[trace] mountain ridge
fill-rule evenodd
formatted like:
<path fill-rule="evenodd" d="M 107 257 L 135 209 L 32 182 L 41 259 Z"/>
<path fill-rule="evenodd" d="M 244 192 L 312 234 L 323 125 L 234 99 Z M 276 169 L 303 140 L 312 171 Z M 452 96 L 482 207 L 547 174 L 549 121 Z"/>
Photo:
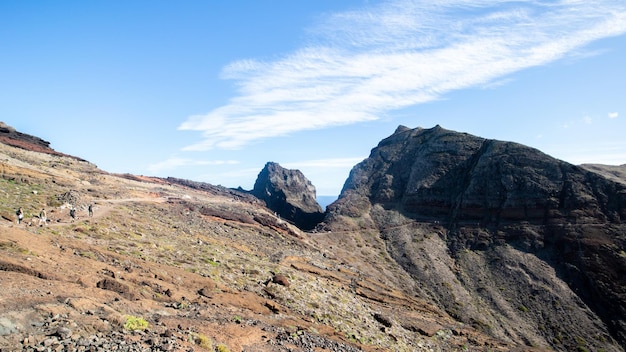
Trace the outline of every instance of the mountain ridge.
<path fill-rule="evenodd" d="M 385 240 L 388 252 L 418 282 L 425 283 L 429 290 L 427 294 L 454 316 L 465 322 L 476 324 L 498 337 L 515 336 L 534 345 L 546 345 L 556 349 L 570 350 L 581 347 L 563 342 L 560 324 L 569 321 L 571 340 L 588 335 L 600 336 L 594 349 L 624 344 L 625 282 L 620 272 L 626 272 L 623 250 L 625 246 L 626 189 L 622 183 L 612 181 L 595 172 L 552 158 L 537 150 L 520 144 L 486 139 L 443 129 L 439 126 L 429 129 L 410 129 L 401 126 L 389 137 L 381 141 L 368 158 L 353 168 L 338 201 L 329 206 L 328 216 L 320 228 L 357 231 L 367 229 L 377 232 Z M 549 306 L 564 297 L 569 297 L 568 307 L 582 306 L 580 311 L 562 312 Z M 438 228 L 436 237 L 419 231 L 426 223 Z M 499 282 L 502 288 L 500 292 L 487 289 L 486 282 Z M 518 326 L 526 324 L 543 327 L 538 329 L 529 326 L 521 331 Z M 520 275 L 529 278 L 527 282 L 516 282 Z M 530 302 L 535 303 L 532 309 L 535 315 L 528 314 Z M 618 340 L 605 346 L 605 338 Z M 493 263 L 506 263 L 505 270 Z M 407 223 L 411 228 L 393 228 Z M 447 280 L 443 288 L 437 284 Z M 605 326 L 594 332 L 595 326 Z"/>
<path fill-rule="evenodd" d="M 472 190 L 498 191 L 472 179 L 478 175 L 488 175 L 490 161 L 520 165 L 531 156 L 498 159 L 499 143 L 442 128 L 414 129 L 402 126 L 372 150 L 370 157 L 353 168 L 338 200 L 328 206 L 325 219 L 312 231 L 304 231 L 279 218 L 257 198 L 244 191 L 187 180 L 108 173 L 81 159 L 0 144 L 2 175 L 0 187 L 6 198 L 1 206 L 0 271 L 4 289 L 0 301 L 0 349 L 34 350 L 38 347 L 122 346 L 178 351 L 228 349 L 235 351 L 403 351 L 452 350 L 495 351 L 590 350 L 620 351 L 623 301 L 621 275 L 626 259 L 619 254 L 624 248 L 621 200 L 600 187 L 580 189 L 577 176 L 571 179 L 568 186 L 575 195 L 563 195 L 555 209 L 551 200 L 532 199 L 519 209 L 517 194 L 554 189 L 522 182 L 528 170 L 521 170 L 518 188 L 504 188 L 508 193 L 503 197 L 487 192 L 477 197 Z M 129 316 L 145 318 L 150 328 L 134 332 L 124 328 Z M 41 205 L 49 210 L 49 226 L 36 226 Z M 25 207 L 25 224 L 16 225 L 13 212 L 17 206 Z M 426 134 L 439 137 L 412 144 L 406 136 L 420 139 Z M 403 168 L 401 160 L 419 161 L 416 167 Z M 503 167 L 498 184 L 515 169 Z M 69 205 L 79 210 L 76 221 L 69 216 Z M 87 216 L 87 205 L 95 205 L 95 217 Z M 506 143 L 507 154 L 522 145 Z M 535 216 L 538 205 L 552 211 Z M 536 221 L 525 223 L 522 217 L 530 214 Z M 582 177 L 593 185 L 596 176 Z M 476 205 L 487 206 L 485 211 L 477 211 Z M 437 207 L 423 211 L 430 202 Z M 507 212 L 492 213 L 502 206 Z"/>
<path fill-rule="evenodd" d="M 496 339 L 456 320 L 426 300 L 410 295 L 401 287 L 409 279 L 389 258 L 373 262 L 365 259 L 383 251 L 378 240 L 360 244 L 360 250 L 345 255 L 342 240 L 328 233 L 305 232 L 275 216 L 273 212 L 248 193 L 188 180 L 108 173 L 85 161 L 52 153 L 42 153 L 0 143 L 0 195 L 0 281 L 0 351 L 70 350 L 255 351 L 380 351 L 461 350 L 466 346 L 480 351 L 535 350 L 529 347 Z M 16 224 L 15 209 L 22 207 L 25 215 L 21 224 Z M 48 212 L 44 226 L 38 214 L 43 207 Z M 70 215 L 70 208 L 75 209 L 75 218 Z"/>

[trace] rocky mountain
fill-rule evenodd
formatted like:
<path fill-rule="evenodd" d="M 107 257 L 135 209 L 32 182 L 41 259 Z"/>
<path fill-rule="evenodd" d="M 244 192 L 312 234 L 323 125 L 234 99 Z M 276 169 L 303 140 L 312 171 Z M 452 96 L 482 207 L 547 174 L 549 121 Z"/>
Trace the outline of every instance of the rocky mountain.
<path fill-rule="evenodd" d="M 437 126 L 431 129 L 411 129 L 400 126 L 393 135 L 380 142 L 367 159 L 353 168 L 338 201 L 327 208 L 327 217 L 319 229 L 352 233 L 369 231 L 383 239 L 386 252 L 417 282 L 416 294 L 443 308 L 454 317 L 494 337 L 531 346 L 542 346 L 561 351 L 582 350 L 622 351 L 626 338 L 626 184 L 603 174 L 557 160 L 534 149 L 514 143 L 491 140 L 447 130 Z"/>
<path fill-rule="evenodd" d="M 371 155 L 352 170 L 339 199 L 328 207 L 324 217 L 307 223 L 285 216 L 298 210 L 276 211 L 287 204 L 319 215 L 314 188 L 300 172 L 269 162 L 259 175 L 254 192 L 227 188 L 189 180 L 109 173 L 86 161 L 54 151 L 49 144 L 5 126 L 13 141 L 0 141 L 0 351 L 302 351 L 624 351 L 625 236 L 624 185 L 596 170 L 574 166 L 518 144 L 485 139 L 440 128 L 414 129 L 402 127 L 372 150 Z M 18 224 L 14 213 L 21 206 L 25 220 Z M 48 212 L 46 223 L 38 217 L 42 207 Z M 76 209 L 76 218 L 70 217 L 69 208 Z"/>
<path fill-rule="evenodd" d="M 347 241 L 333 233 L 304 232 L 281 218 L 248 192 L 187 180 L 109 173 L 88 162 L 25 142 L 33 137 L 22 133 L 10 143 L 0 143 L 0 332 L 0 351 L 293 351 L 442 351 L 470 349 L 480 351 L 530 350 L 534 348 L 497 339 L 459 321 L 431 303 L 412 294 L 410 277 L 384 252 L 380 238 L 368 238 L 366 242 Z M 14 211 L 22 206 L 25 217 L 18 225 Z M 38 217 L 43 207 L 47 212 L 47 222 Z M 69 214 L 75 208 L 75 219 Z"/>
<path fill-rule="evenodd" d="M 301 229 L 308 230 L 312 229 L 324 218 L 324 211 L 317 202 L 316 197 L 316 189 L 308 179 L 298 170 L 291 170 L 283 168 L 279 164 L 272 162 L 268 162 L 258 175 L 251 193 L 259 199 L 265 201 L 268 207 L 273 210 L 284 219 L 292 222 Z"/>

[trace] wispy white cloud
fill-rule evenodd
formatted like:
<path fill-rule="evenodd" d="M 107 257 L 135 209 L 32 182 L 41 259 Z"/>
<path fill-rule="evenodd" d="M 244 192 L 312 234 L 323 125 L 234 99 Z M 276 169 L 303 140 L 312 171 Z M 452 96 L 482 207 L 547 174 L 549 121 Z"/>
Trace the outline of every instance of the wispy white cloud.
<path fill-rule="evenodd" d="M 626 5 L 622 0 L 588 1 L 561 0 L 556 1 L 445 0 L 441 1 L 393 0 L 355 11 L 333 14 L 309 30 L 311 36 L 308 46 L 274 61 L 245 60 L 234 62 L 224 68 L 222 78 L 236 81 L 239 93 L 226 104 L 203 115 L 191 116 L 179 126 L 180 130 L 202 131 L 203 141 L 187 146 L 184 150 L 236 149 L 259 139 L 281 136 L 304 130 L 319 129 L 377 119 L 386 112 L 434 100 L 453 90 L 497 84 L 509 74 L 525 68 L 546 64 L 570 55 L 579 55 L 583 46 L 597 39 L 626 33 Z"/>
<path fill-rule="evenodd" d="M 178 158 L 174 157 L 163 161 L 149 165 L 147 169 L 152 172 L 158 172 L 175 169 L 182 167 L 193 166 L 204 166 L 217 165 L 234 164 L 238 164 L 238 161 L 230 160 L 220 160 L 210 161 L 200 160 L 196 160 L 185 158 Z"/>
<path fill-rule="evenodd" d="M 618 118 L 619 115 L 618 112 L 610 112 L 608 115 L 608 116 L 610 119 L 614 119 Z"/>

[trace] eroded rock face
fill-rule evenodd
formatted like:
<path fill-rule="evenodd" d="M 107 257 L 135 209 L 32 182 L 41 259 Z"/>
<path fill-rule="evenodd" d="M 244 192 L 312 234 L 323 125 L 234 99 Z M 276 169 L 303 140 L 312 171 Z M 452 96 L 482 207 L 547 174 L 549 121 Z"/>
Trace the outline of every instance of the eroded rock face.
<path fill-rule="evenodd" d="M 315 188 L 309 180 L 298 170 L 291 170 L 281 167 L 278 163 L 268 162 L 258 176 L 253 189 L 251 193 L 260 199 L 266 202 L 267 206 L 283 218 L 292 222 L 301 229 L 308 230 L 313 228 L 323 219 L 324 213 L 321 207 L 316 200 L 316 192 Z"/>
<path fill-rule="evenodd" d="M 570 350 L 580 348 L 621 351 L 626 342 L 626 258 L 626 185 L 585 169 L 553 158 L 535 149 L 514 143 L 481 138 L 436 127 L 429 129 L 412 129 L 400 126 L 394 134 L 380 142 L 367 159 L 353 168 L 338 200 L 327 208 L 327 216 L 320 228 L 335 231 L 377 231 L 386 244 L 389 255 L 426 288 L 425 294 L 455 317 L 499 337 L 537 346 L 547 346 L 556 350 Z M 585 347 L 577 336 L 596 336 L 585 341 Z"/>
<path fill-rule="evenodd" d="M 626 218 L 626 194 L 625 187 L 575 166 L 548 156 L 535 149 L 515 143 L 484 139 L 466 134 L 449 131 L 438 126 L 432 129 L 399 129 L 390 137 L 382 141 L 372 152 L 370 157 L 354 168 L 344 187 L 344 192 L 365 193 L 374 203 L 399 205 L 404 211 L 419 217 L 436 218 L 451 222 L 477 222 L 484 226 L 496 225 L 513 221 L 528 221 L 535 224 L 583 222 L 588 221 L 617 223 Z"/>

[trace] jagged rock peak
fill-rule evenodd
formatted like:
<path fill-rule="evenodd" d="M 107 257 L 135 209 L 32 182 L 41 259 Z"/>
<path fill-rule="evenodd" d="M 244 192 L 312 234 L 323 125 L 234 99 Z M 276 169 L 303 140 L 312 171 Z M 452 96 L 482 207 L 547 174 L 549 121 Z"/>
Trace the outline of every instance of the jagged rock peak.
<path fill-rule="evenodd" d="M 266 202 L 267 206 L 285 219 L 294 222 L 299 228 L 307 230 L 313 228 L 323 219 L 324 213 L 321 207 L 316 200 L 316 190 L 312 183 L 298 170 L 285 169 L 277 163 L 273 162 L 268 162 L 259 174 L 251 192 L 256 197 Z"/>
<path fill-rule="evenodd" d="M 403 132 L 409 131 L 412 130 L 408 127 L 403 125 L 399 125 L 395 131 L 394 130 L 394 134 L 402 133 Z"/>

